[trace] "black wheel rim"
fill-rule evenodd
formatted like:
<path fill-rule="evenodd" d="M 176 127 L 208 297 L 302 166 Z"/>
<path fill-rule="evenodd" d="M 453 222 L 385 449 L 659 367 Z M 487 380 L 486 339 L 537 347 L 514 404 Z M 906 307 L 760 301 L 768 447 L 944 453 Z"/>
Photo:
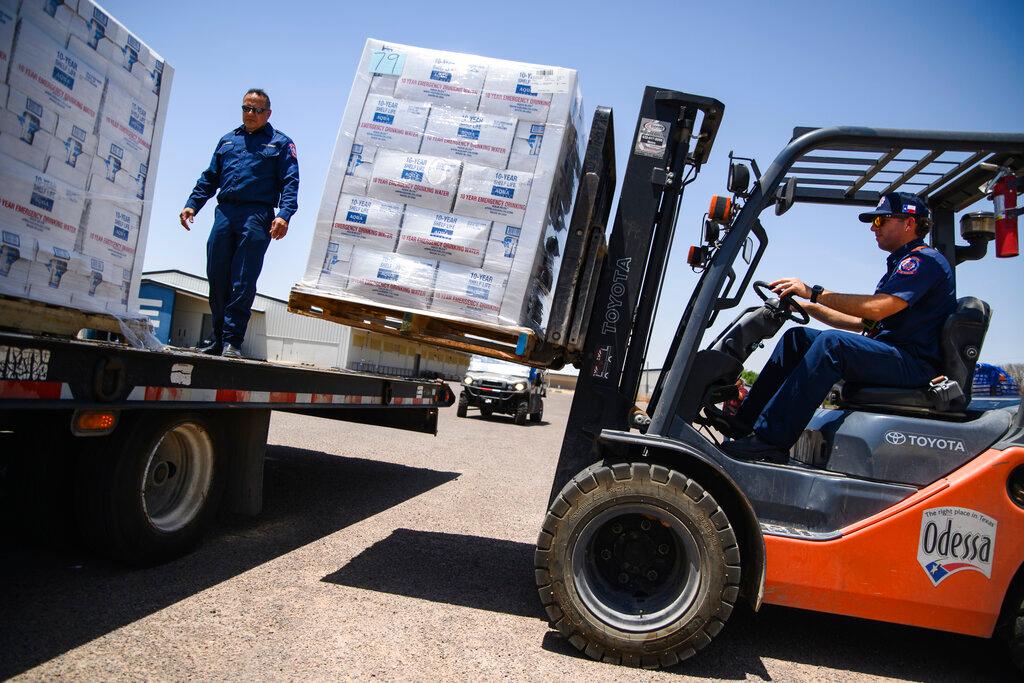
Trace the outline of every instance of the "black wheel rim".
<path fill-rule="evenodd" d="M 575 588 L 585 606 L 602 622 L 621 631 L 641 633 L 659 630 L 679 620 L 695 602 L 701 584 L 700 547 L 691 531 L 673 512 L 650 504 L 636 503 L 606 509 L 587 522 L 572 548 L 572 569 Z"/>

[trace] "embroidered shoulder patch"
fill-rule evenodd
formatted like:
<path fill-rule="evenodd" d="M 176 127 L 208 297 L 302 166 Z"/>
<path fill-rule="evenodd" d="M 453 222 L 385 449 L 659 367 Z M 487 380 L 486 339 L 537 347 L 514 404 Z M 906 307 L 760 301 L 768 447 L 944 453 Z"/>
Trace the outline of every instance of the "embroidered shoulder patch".
<path fill-rule="evenodd" d="M 900 262 L 897 273 L 903 275 L 912 275 L 916 273 L 920 265 L 920 258 L 913 256 L 909 256 Z"/>
<path fill-rule="evenodd" d="M 297 154 L 296 147 L 294 143 L 289 143 L 289 149 L 292 157 L 296 159 L 297 159 Z"/>

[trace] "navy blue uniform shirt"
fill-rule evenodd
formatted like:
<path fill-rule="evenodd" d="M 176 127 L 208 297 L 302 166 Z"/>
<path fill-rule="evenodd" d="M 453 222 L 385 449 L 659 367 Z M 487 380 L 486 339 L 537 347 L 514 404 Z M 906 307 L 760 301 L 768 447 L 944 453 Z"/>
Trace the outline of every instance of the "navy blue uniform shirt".
<path fill-rule="evenodd" d="M 924 245 L 923 239 L 915 239 L 891 253 L 887 259 L 887 271 L 877 285 L 876 292 L 896 296 L 908 303 L 906 308 L 880 321 L 874 338 L 899 348 L 913 356 L 928 363 L 938 372 L 942 367 L 940 344 L 941 331 L 946 318 L 954 312 L 956 304 L 955 281 L 950 264 L 940 252 Z"/>
<path fill-rule="evenodd" d="M 297 210 L 297 198 L 299 175 L 296 149 L 291 139 L 268 124 L 250 134 L 241 126 L 222 137 L 218 143 L 209 166 L 201 175 L 185 206 L 198 212 L 219 188 L 218 201 L 229 203 L 257 203 L 279 208 L 278 216 L 288 222 Z"/>

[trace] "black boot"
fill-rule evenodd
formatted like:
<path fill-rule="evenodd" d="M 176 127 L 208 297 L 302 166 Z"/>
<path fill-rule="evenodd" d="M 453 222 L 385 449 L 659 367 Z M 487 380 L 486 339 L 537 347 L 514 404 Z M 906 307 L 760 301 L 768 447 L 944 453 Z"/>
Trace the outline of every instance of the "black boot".
<path fill-rule="evenodd" d="M 202 341 L 199 346 L 197 346 L 195 350 L 203 354 L 220 356 L 223 350 L 223 344 L 220 342 L 215 340 L 204 343 Z"/>

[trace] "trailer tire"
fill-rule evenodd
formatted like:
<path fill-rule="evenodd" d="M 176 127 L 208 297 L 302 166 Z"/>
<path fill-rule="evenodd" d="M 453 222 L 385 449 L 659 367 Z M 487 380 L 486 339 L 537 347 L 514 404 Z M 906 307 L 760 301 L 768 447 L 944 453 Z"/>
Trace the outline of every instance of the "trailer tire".
<path fill-rule="evenodd" d="M 526 424 L 528 415 L 528 404 L 525 400 L 516 405 L 516 411 L 514 415 L 514 423 L 521 426 Z"/>
<path fill-rule="evenodd" d="M 76 501 L 81 535 L 88 545 L 104 555 L 137 566 L 155 565 L 183 555 L 198 542 L 214 516 L 224 489 L 226 466 L 221 435 L 216 422 L 195 413 L 153 411 L 137 415 L 126 415 L 115 436 L 89 443 L 79 456 Z"/>
<path fill-rule="evenodd" d="M 538 411 L 529 414 L 529 418 L 532 422 L 539 423 L 543 420 L 543 401 L 539 401 Z"/>
<path fill-rule="evenodd" d="M 739 595 L 741 560 L 736 536 L 726 515 L 715 499 L 694 480 L 665 466 L 649 463 L 597 464 L 580 473 L 563 488 L 546 515 L 534 555 L 538 592 L 551 623 L 571 644 L 593 659 L 646 668 L 673 666 L 706 646 L 723 628 Z"/>
<path fill-rule="evenodd" d="M 458 402 L 457 409 L 456 413 L 458 418 L 463 418 L 467 417 L 468 407 L 468 400 L 464 392 L 459 397 Z"/>

